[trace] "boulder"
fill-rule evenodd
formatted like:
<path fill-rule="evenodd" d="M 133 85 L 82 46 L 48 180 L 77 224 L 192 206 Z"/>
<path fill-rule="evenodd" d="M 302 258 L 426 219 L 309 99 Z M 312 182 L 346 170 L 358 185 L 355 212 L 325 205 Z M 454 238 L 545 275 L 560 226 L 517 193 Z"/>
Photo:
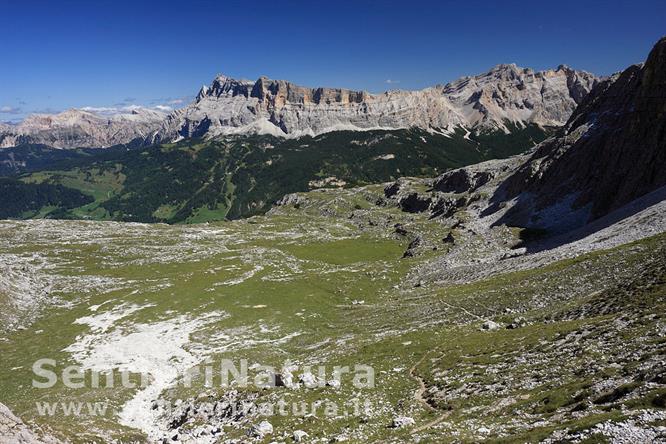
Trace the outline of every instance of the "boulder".
<path fill-rule="evenodd" d="M 500 327 L 500 325 L 494 321 L 488 320 L 482 324 L 481 329 L 484 330 L 489 331 L 498 330 Z"/>
<path fill-rule="evenodd" d="M 304 373 L 299 376 L 299 382 L 303 384 L 306 388 L 314 388 L 320 385 L 319 381 L 312 373 L 308 372 Z"/>
<path fill-rule="evenodd" d="M 265 420 L 259 423 L 252 426 L 248 431 L 248 435 L 253 437 L 262 438 L 273 433 L 273 427 L 271 423 Z"/>
<path fill-rule="evenodd" d="M 402 428 L 414 425 L 415 424 L 415 420 L 413 418 L 405 416 L 398 416 L 398 417 L 393 418 L 391 427 L 396 428 Z"/>
<path fill-rule="evenodd" d="M 527 325 L 527 320 L 523 317 L 518 317 L 511 323 L 507 325 L 506 329 L 515 329 L 523 327 Z"/>
<path fill-rule="evenodd" d="M 332 380 L 327 381 L 326 385 L 335 389 L 336 389 L 340 388 L 341 384 L 339 380 L 335 379 L 330 379 Z"/>

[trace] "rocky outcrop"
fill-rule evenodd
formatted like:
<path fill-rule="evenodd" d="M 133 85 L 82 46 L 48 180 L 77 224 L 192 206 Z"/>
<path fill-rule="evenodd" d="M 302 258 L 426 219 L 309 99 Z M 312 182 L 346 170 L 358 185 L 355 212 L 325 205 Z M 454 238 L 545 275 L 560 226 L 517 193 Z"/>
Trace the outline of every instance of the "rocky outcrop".
<path fill-rule="evenodd" d="M 446 196 L 439 196 L 430 208 L 431 216 L 429 217 L 434 218 L 439 217 L 448 218 L 454 215 L 458 210 L 462 208 L 468 203 L 468 199 L 464 197 L 454 198 Z"/>
<path fill-rule="evenodd" d="M 150 138 L 160 126 L 167 114 L 158 111 L 142 108 L 138 108 L 129 112 L 110 115 L 104 115 L 86 111 L 73 109 L 57 114 L 36 114 L 28 117 L 20 123 L 15 125 L 0 127 L 0 148 L 4 148 L 16 146 L 23 144 L 42 144 L 57 148 L 103 148 L 135 141 L 141 143 Z"/>
<path fill-rule="evenodd" d="M 385 186 L 384 190 L 385 202 L 396 206 L 406 213 L 419 213 L 428 212 L 430 218 L 449 218 L 470 202 L 471 198 L 467 196 L 453 196 L 449 193 L 456 193 L 471 192 L 471 188 L 466 188 L 459 191 L 443 191 L 449 187 L 440 184 L 446 181 L 446 177 L 453 177 L 453 182 L 457 183 L 459 176 L 476 178 L 485 176 L 489 178 L 478 185 L 480 187 L 494 177 L 498 171 L 491 169 L 475 172 L 472 168 L 477 166 L 472 166 L 451 171 L 451 176 L 447 174 L 438 177 L 433 183 L 427 179 L 401 178 Z M 426 192 L 420 192 L 415 189 L 420 188 L 429 183 L 434 185 Z M 396 233 L 403 235 L 407 232 L 401 233 L 401 227 L 396 226 Z M 489 163 L 481 163 L 479 167 L 487 166 Z"/>
<path fill-rule="evenodd" d="M 58 444 L 62 442 L 53 437 L 45 435 L 39 435 L 30 429 L 3 404 L 0 402 L 0 442 L 4 444 Z"/>
<path fill-rule="evenodd" d="M 435 179 L 433 185 L 433 190 L 449 193 L 457 193 L 470 192 L 475 190 L 489 182 L 493 177 L 492 172 L 488 171 L 473 171 L 469 168 L 461 168 L 443 174 Z"/>
<path fill-rule="evenodd" d="M 265 436 L 273 434 L 273 427 L 271 423 L 265 420 L 264 420 L 254 425 L 248 430 L 248 436 L 259 438 L 264 438 Z"/>
<path fill-rule="evenodd" d="M 432 200 L 429 196 L 420 194 L 416 192 L 411 192 L 402 197 L 398 199 L 398 204 L 402 211 L 413 213 L 418 213 L 426 211 L 429 209 L 432 202 Z"/>
<path fill-rule="evenodd" d="M 248 432 L 250 436 L 258 437 L 268 434 L 269 427 L 262 422 L 254 423 L 258 415 L 257 394 L 244 395 L 235 390 L 229 390 L 219 397 L 209 393 L 201 393 L 197 397 L 184 400 L 177 400 L 172 406 L 167 400 L 155 400 L 152 405 L 152 409 L 157 411 L 163 421 L 162 442 L 201 443 L 221 442 L 219 438 L 224 434 L 224 429 L 230 427 L 249 427 Z"/>
<path fill-rule="evenodd" d="M 262 77 L 255 82 L 234 79 L 224 76 L 217 77 L 210 86 L 202 88 L 194 103 L 169 115 L 154 140 L 169 141 L 192 137 L 206 137 L 242 133 L 258 133 L 289 137 L 320 134 L 337 130 L 398 129 L 414 127 L 449 133 L 460 127 L 481 131 L 501 130 L 507 132 L 530 123 L 547 126 L 562 125 L 597 81 L 594 75 L 561 66 L 557 69 L 537 72 L 512 65 L 500 65 L 485 74 L 464 78 L 443 86 L 437 86 L 418 91 L 389 91 L 379 94 L 333 88 L 311 88 L 299 86 L 290 82 Z"/>
<path fill-rule="evenodd" d="M 633 66 L 596 86 L 573 114 L 558 136 L 541 144 L 534 153 L 500 188 L 494 197 L 495 202 L 517 200 L 515 204 L 499 222 L 548 228 L 555 224 L 567 224 L 567 229 L 584 224 L 602 216 L 666 184 L 666 78 L 666 37 L 655 45 L 644 65 Z"/>
<path fill-rule="evenodd" d="M 408 246 L 407 250 L 404 252 L 402 258 L 406 258 L 413 257 L 415 256 L 418 249 L 422 246 L 423 242 L 423 240 L 421 236 L 417 236 L 412 240 Z"/>

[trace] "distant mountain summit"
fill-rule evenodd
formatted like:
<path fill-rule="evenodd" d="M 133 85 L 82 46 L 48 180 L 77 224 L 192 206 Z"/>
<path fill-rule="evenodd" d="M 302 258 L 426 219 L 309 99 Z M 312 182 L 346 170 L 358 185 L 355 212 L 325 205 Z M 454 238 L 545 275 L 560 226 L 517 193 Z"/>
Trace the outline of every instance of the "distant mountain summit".
<path fill-rule="evenodd" d="M 445 135 L 451 134 L 457 129 L 480 133 L 499 131 L 507 133 L 530 124 L 542 126 L 558 126 L 565 123 L 575 108 L 598 81 L 595 75 L 561 66 L 556 69 L 537 72 L 511 64 L 497 66 L 484 74 L 462 78 L 454 82 L 417 91 L 392 90 L 379 94 L 335 88 L 312 88 L 299 86 L 287 81 L 262 77 L 254 82 L 219 76 L 208 86 L 203 86 L 192 104 L 168 114 L 141 108 L 131 112 L 106 116 L 83 110 L 71 110 L 55 115 L 32 115 L 16 126 L 0 125 L 0 147 L 11 147 L 23 144 L 38 143 L 60 148 L 101 147 L 130 143 L 149 144 L 159 142 L 171 142 L 193 137 L 211 138 L 233 134 L 265 134 L 288 138 L 317 135 L 340 130 L 360 131 L 378 129 L 390 130 L 418 128 Z"/>
<path fill-rule="evenodd" d="M 115 145 L 124 144 L 137 140 L 143 141 L 152 136 L 166 116 L 164 112 L 143 108 L 137 108 L 130 111 L 108 116 L 78 109 L 72 109 L 56 114 L 35 114 L 29 116 L 19 124 L 12 126 L 0 126 L 0 148 L 4 148 L 27 144 L 42 144 L 51 146 L 55 148 L 75 148 L 84 147 L 105 148 Z"/>
<path fill-rule="evenodd" d="M 507 133 L 514 127 L 523 127 L 530 123 L 546 126 L 558 126 L 565 123 L 575 108 L 598 81 L 595 75 L 561 66 L 557 69 L 537 72 L 511 64 L 497 66 L 485 74 L 460 79 L 454 82 L 417 91 L 394 90 L 379 94 L 344 89 L 303 87 L 284 80 L 273 80 L 263 77 L 254 82 L 221 76 L 216 78 L 209 87 L 203 87 L 192 104 L 169 115 L 155 137 L 155 141 L 170 141 L 193 137 L 214 137 L 219 135 L 256 133 L 294 138 L 308 135 L 313 136 L 337 130 L 407 129 L 415 127 L 445 134 L 449 134 L 460 127 L 477 132 L 498 130 Z"/>

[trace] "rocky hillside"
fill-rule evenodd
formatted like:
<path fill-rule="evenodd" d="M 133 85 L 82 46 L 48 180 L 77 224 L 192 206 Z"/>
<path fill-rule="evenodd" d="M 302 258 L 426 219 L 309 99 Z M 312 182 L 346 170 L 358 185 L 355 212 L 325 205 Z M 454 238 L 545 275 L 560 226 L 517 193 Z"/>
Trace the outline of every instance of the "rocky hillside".
<path fill-rule="evenodd" d="M 540 145 L 531 157 L 502 186 L 495 197 L 496 202 L 515 199 L 516 203 L 501 221 L 514 224 L 549 227 L 566 219 L 571 226 L 581 225 L 606 214 L 649 192 L 666 185 L 666 64 L 666 37 L 655 45 L 645 64 L 632 66 L 596 86 L 576 110 L 558 136 Z"/>
<path fill-rule="evenodd" d="M 302 87 L 283 80 L 273 80 L 263 77 L 254 82 L 233 79 L 225 76 L 218 76 L 210 86 L 202 88 L 194 103 L 169 115 L 157 135 L 155 140 L 170 141 L 192 137 L 212 137 L 224 134 L 249 133 L 269 134 L 286 137 L 313 135 L 339 130 L 398 129 L 415 127 L 448 134 L 460 126 L 478 132 L 502 130 L 509 133 L 512 126 L 522 127 L 530 123 L 546 126 L 557 126 L 565 123 L 577 105 L 596 83 L 595 75 L 561 66 L 556 69 L 538 72 L 512 65 L 499 65 L 488 72 L 474 77 L 465 77 L 449 84 L 416 91 L 390 91 L 380 94 L 342 89 Z"/>
<path fill-rule="evenodd" d="M 165 113 L 150 109 L 138 108 L 129 112 L 110 115 L 102 115 L 87 111 L 74 109 L 57 114 L 39 114 L 31 115 L 17 125 L 11 125 L 0 126 L 0 148 L 12 147 L 27 144 L 42 144 L 57 148 L 71 148 L 88 147 L 103 148 L 138 141 L 142 142 L 155 132 L 165 117 Z"/>
<path fill-rule="evenodd" d="M 377 129 L 388 130 L 418 128 L 445 135 L 452 135 L 456 129 L 464 128 L 477 134 L 500 131 L 510 133 L 529 125 L 548 126 L 561 126 L 598 80 L 594 75 L 562 66 L 557 69 L 537 72 L 512 65 L 499 65 L 488 72 L 474 77 L 465 77 L 449 84 L 416 91 L 388 91 L 381 94 L 330 88 L 311 88 L 299 86 L 287 81 L 261 78 L 254 82 L 218 76 L 209 87 L 203 87 L 193 103 L 168 115 L 155 110 L 139 108 L 127 113 L 103 115 L 83 110 L 71 110 L 55 115 L 32 115 L 17 125 L 0 125 L 0 149 L 27 144 L 42 144 L 58 148 L 103 148 L 119 144 L 169 142 L 196 137 L 210 138 L 230 134 L 263 134 L 293 138 L 343 130 L 355 131 Z"/>

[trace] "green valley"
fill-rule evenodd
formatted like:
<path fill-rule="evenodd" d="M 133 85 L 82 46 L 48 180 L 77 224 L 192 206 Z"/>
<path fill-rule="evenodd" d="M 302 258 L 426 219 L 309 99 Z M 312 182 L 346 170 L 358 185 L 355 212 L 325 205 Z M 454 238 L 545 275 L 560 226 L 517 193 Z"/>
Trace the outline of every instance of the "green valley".
<path fill-rule="evenodd" d="M 22 183 L 55 186 L 85 195 L 85 201 L 54 203 L 44 199 L 44 205 L 29 204 L 25 207 L 10 206 L 11 194 L 0 194 L 0 206 L 7 207 L 5 218 L 58 218 L 147 222 L 191 223 L 240 218 L 264 213 L 285 194 L 318 188 L 349 187 L 388 181 L 403 176 L 431 177 L 450 169 L 519 153 L 541 141 L 553 131 L 530 125 L 521 129 L 513 126 L 510 135 L 499 132 L 467 136 L 462 129 L 448 136 L 416 129 L 393 131 L 337 132 L 296 139 L 284 139 L 268 136 L 234 136 L 212 141 L 192 140 L 143 148 L 114 147 L 108 150 L 87 150 L 71 151 L 51 161 L 48 168 L 34 160 L 46 156 L 57 157 L 52 152 L 34 150 L 22 154 L 25 166 L 16 168 L 14 188 Z M 26 185 L 37 192 L 48 189 Z M 31 171 L 22 174 L 22 168 Z"/>

